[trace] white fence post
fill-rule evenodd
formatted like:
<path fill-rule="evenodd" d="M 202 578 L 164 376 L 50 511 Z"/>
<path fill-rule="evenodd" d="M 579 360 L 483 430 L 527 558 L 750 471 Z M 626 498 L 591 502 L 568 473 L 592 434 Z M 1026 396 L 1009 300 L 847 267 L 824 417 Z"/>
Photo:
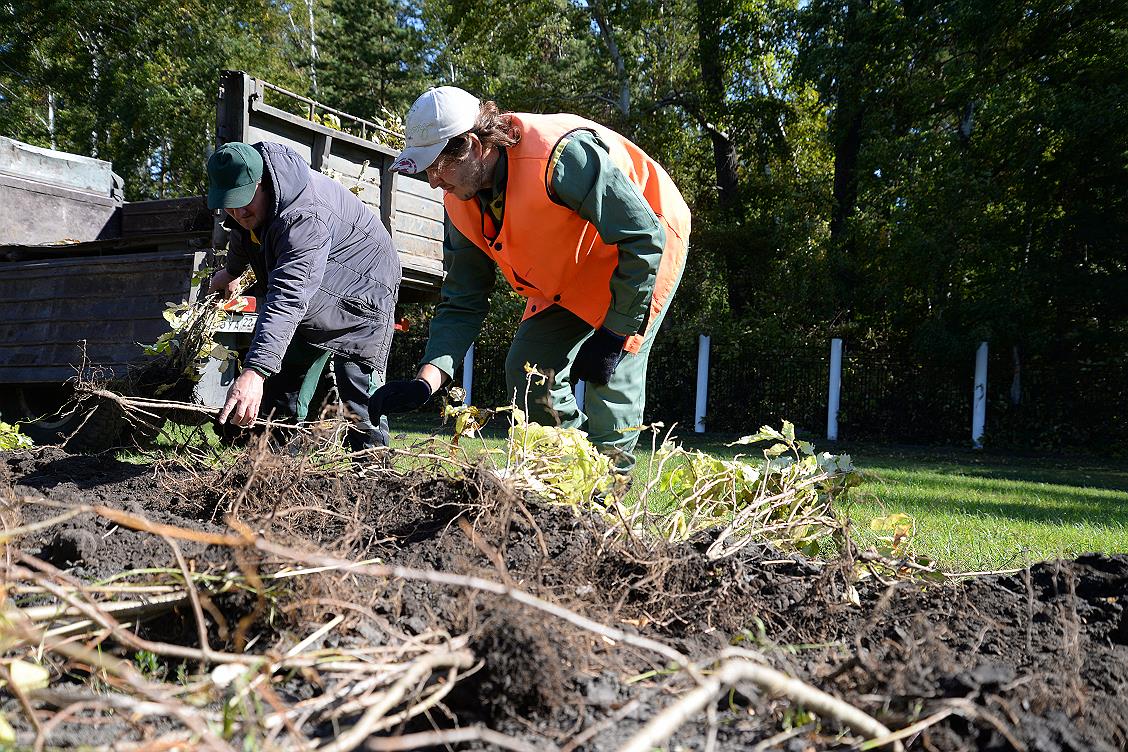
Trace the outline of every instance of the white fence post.
<path fill-rule="evenodd" d="M 831 343 L 829 374 L 828 409 L 827 416 L 827 441 L 838 441 L 838 413 L 840 405 L 841 381 L 841 366 L 843 346 L 843 340 L 839 338 L 832 338 Z"/>
<path fill-rule="evenodd" d="M 705 424 L 708 384 L 708 377 L 710 346 L 710 335 L 700 334 L 699 341 L 695 421 L 695 432 L 702 434 L 705 430 Z"/>
<path fill-rule="evenodd" d="M 988 343 L 985 341 L 980 343 L 976 355 L 974 388 L 973 395 L 972 440 L 974 448 L 981 448 L 985 425 L 987 376 Z"/>
<path fill-rule="evenodd" d="M 465 393 L 463 405 L 472 405 L 473 366 L 474 360 L 474 344 L 472 343 L 466 353 L 463 365 L 462 386 Z"/>
<path fill-rule="evenodd" d="M 575 384 L 574 393 L 578 409 L 582 412 L 584 412 L 586 389 L 586 382 L 583 380 L 578 380 Z"/>

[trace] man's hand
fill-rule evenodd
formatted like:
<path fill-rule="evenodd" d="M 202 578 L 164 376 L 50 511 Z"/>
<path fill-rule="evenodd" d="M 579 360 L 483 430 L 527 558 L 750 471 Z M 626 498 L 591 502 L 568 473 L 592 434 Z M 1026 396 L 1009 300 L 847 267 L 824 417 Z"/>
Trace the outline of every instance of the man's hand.
<path fill-rule="evenodd" d="M 626 338 L 601 326 L 582 344 L 571 367 L 571 376 L 573 381 L 581 380 L 598 385 L 607 384 L 624 355 L 623 347 Z"/>
<path fill-rule="evenodd" d="M 225 423 L 230 416 L 232 425 L 243 427 L 252 426 L 258 415 L 262 399 L 264 377 L 256 371 L 249 369 L 244 369 L 229 390 L 226 402 L 217 420 L 219 424 Z"/>
<path fill-rule="evenodd" d="M 238 278 L 231 274 L 225 268 L 219 270 L 211 277 L 208 290 L 209 295 L 215 292 L 220 292 L 222 299 L 226 300 L 232 298 L 235 294 L 237 290 L 237 282 Z"/>
<path fill-rule="evenodd" d="M 390 382 L 377 389 L 370 399 L 369 408 L 369 413 L 374 421 L 381 415 L 406 412 L 419 408 L 429 400 L 433 393 L 430 383 L 421 377 L 410 381 L 403 380 Z"/>

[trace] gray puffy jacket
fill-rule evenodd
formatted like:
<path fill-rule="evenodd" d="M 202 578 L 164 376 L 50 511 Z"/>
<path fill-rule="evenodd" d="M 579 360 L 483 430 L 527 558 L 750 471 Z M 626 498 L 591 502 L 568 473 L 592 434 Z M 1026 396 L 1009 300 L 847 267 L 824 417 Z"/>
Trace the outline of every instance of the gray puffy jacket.
<path fill-rule="evenodd" d="M 284 353 L 295 335 L 313 345 L 371 365 L 382 375 L 386 370 L 394 323 L 394 311 L 402 269 L 387 229 L 376 215 L 344 186 L 324 175 L 313 171 L 295 151 L 281 144 L 262 142 L 253 145 L 262 154 L 274 199 L 264 226 L 258 230 L 261 246 L 253 245 L 247 232 L 237 227 L 242 242 L 233 242 L 226 266 L 228 272 L 238 276 L 249 263 L 259 280 L 267 282 L 265 306 L 260 303 L 258 323 L 244 365 L 268 373 L 278 373 Z"/>

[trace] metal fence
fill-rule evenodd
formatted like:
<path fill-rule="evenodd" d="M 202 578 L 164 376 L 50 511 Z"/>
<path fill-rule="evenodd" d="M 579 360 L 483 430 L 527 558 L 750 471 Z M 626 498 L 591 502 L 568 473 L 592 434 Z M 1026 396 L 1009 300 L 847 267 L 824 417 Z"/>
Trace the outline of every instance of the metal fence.
<path fill-rule="evenodd" d="M 1128 452 L 1128 357 L 1099 362 L 1050 362 L 1035 359 L 1023 363 L 1015 386 L 1013 354 L 1001 349 L 990 354 L 987 383 L 986 445 L 1017 448 L 1102 447 Z M 862 350 L 847 343 L 843 354 L 841 403 L 838 415 L 838 439 L 930 444 L 966 445 L 970 443 L 975 352 L 949 361 L 921 361 L 891 352 Z M 704 421 L 707 432 L 746 434 L 765 424 L 777 426 L 786 418 L 809 437 L 826 438 L 830 345 L 789 351 L 753 349 L 732 335 L 712 337 L 707 407 Z M 647 385 L 646 422 L 676 423 L 682 436 L 694 430 L 698 344 L 695 337 L 658 336 L 651 355 Z M 509 340 L 481 339 L 475 346 L 473 402 L 481 406 L 506 405 L 504 362 Z M 397 333 L 389 373 L 391 378 L 411 377 L 422 355 L 426 332 Z"/>
<path fill-rule="evenodd" d="M 1120 455 L 1128 454 L 1128 358 L 1123 354 L 1107 360 L 1063 359 L 1059 360 L 1033 359 L 1021 363 L 1016 386 L 1014 361 L 1011 353 L 1001 351 L 991 356 L 990 363 L 986 434 L 989 444 L 1002 446 L 1083 447 Z"/>

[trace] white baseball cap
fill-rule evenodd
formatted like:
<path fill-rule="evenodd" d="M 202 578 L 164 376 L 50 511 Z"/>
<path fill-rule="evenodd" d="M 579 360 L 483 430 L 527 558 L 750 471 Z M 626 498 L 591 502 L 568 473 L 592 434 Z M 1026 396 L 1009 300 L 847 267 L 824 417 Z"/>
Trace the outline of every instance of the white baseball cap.
<path fill-rule="evenodd" d="M 406 146 L 392 166 L 391 170 L 408 174 L 420 173 L 431 166 L 451 138 L 466 133 L 473 128 L 479 114 L 480 102 L 478 98 L 460 88 L 452 86 L 444 86 L 428 90 L 415 101 L 408 112 L 405 126 Z"/>

